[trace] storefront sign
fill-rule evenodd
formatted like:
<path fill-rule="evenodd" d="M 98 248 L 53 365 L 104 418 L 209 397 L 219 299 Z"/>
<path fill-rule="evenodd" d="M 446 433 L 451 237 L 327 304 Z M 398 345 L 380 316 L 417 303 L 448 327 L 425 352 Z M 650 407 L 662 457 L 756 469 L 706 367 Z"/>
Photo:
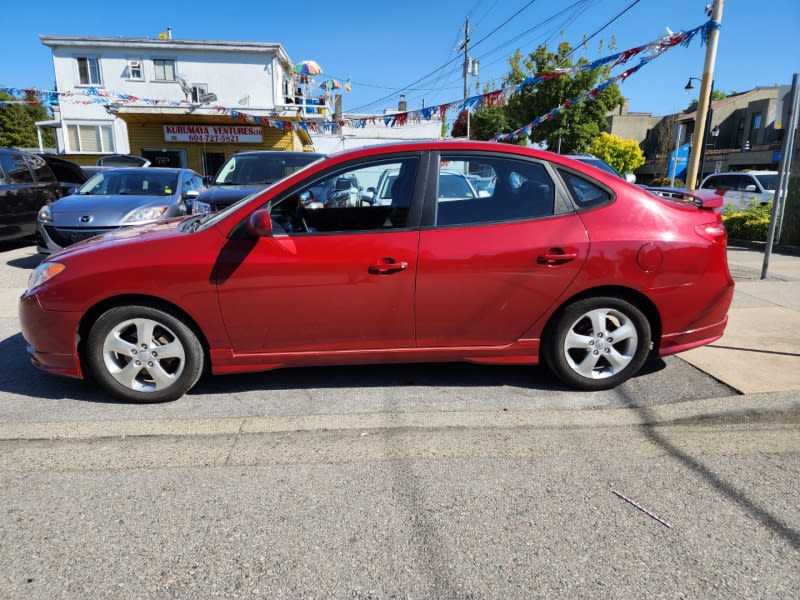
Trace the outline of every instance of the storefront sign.
<path fill-rule="evenodd" d="M 230 143 L 261 143 L 263 139 L 261 127 L 247 126 L 219 126 L 197 125 L 164 125 L 164 140 L 170 142 Z"/>

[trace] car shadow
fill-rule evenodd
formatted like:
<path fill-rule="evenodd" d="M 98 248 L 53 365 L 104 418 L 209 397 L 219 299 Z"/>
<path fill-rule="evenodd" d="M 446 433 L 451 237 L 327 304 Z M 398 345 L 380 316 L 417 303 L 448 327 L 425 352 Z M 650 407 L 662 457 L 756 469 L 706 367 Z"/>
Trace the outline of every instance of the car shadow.
<path fill-rule="evenodd" d="M 31 270 L 37 267 L 44 259 L 44 255 L 35 253 L 31 255 L 13 259 L 6 262 L 6 264 L 12 267 Z"/>
<path fill-rule="evenodd" d="M 218 376 L 205 376 L 188 394 L 231 394 L 254 391 L 274 391 L 308 389 L 405 387 L 409 386 L 432 387 L 493 387 L 499 385 L 543 391 L 564 391 L 568 389 L 544 367 L 534 366 L 529 367 L 494 365 L 483 365 L 455 362 L 442 363 L 421 363 L 330 366 L 320 367 L 294 367 L 256 373 Z"/>
<path fill-rule="evenodd" d="M 31 364 L 24 339 L 21 332 L 0 341 L 0 393 L 34 397 L 39 399 L 56 400 L 72 399 L 86 402 L 110 404 L 123 404 L 124 402 L 102 392 L 93 383 L 72 378 L 54 376 L 41 371 Z"/>

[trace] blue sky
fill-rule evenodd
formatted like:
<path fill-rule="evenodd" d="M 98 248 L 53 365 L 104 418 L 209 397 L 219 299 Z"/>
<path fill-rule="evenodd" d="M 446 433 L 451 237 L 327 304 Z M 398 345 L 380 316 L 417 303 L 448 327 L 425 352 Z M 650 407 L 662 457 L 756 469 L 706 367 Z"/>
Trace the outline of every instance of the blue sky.
<path fill-rule="evenodd" d="M 464 95 L 458 44 L 464 37 L 464 22 L 470 16 L 472 56 L 480 60 L 479 86 L 495 82 L 495 89 L 508 69 L 507 59 L 518 47 L 525 55 L 543 42 L 553 49 L 562 39 L 579 46 L 584 37 L 603 29 L 575 54 L 593 60 L 613 53 L 599 44 L 614 41 L 617 52 L 651 42 L 671 30 L 676 32 L 695 28 L 707 20 L 704 0 L 468 0 L 462 3 L 409 0 L 394 3 L 349 1 L 257 2 L 244 1 L 228 4 L 220 2 L 169 0 L 159 3 L 118 4 L 86 0 L 41 0 L 37 2 L 10 2 L 3 6 L 4 51 L 0 66 L 0 87 L 53 89 L 53 70 L 50 50 L 41 44 L 39 35 L 154 37 L 171 25 L 174 38 L 274 42 L 282 44 L 293 62 L 315 59 L 330 77 L 352 80 L 353 92 L 344 95 L 344 109 L 379 114 L 384 108 L 395 107 L 401 93 L 406 94 L 409 110 L 458 100 Z M 800 28 L 800 2 L 796 0 L 725 0 L 715 72 L 716 89 L 741 92 L 760 86 L 791 83 L 793 73 L 800 70 L 797 33 Z M 683 90 L 689 76 L 702 76 L 705 50 L 698 37 L 689 47 L 674 47 L 630 77 L 620 88 L 634 111 L 664 115 L 684 109 L 697 94 L 698 84 L 689 95 Z M 434 71 L 437 75 L 403 90 Z M 474 93 L 475 78 L 471 78 L 470 91 Z"/>

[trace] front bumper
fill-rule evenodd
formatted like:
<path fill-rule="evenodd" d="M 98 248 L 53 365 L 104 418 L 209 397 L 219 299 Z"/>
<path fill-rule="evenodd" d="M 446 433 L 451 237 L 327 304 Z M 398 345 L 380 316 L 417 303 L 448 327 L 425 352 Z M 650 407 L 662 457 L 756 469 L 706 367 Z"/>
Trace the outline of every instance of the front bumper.
<path fill-rule="evenodd" d="M 19 317 L 22 334 L 27 344 L 27 349 L 35 366 L 47 372 L 68 377 L 83 378 L 78 349 L 78 328 L 81 313 L 71 312 L 48 311 L 41 306 L 35 293 L 31 294 L 26 293 L 20 298 L 19 309 Z"/>

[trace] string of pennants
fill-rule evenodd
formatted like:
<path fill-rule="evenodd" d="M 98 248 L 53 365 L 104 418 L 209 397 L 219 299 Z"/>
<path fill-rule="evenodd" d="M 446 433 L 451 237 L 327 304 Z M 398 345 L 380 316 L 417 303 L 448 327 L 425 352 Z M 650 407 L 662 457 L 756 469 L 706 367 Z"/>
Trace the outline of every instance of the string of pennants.
<path fill-rule="evenodd" d="M 702 44 L 706 41 L 709 31 L 720 27 L 719 23 L 710 20 L 702 25 L 691 30 L 667 35 L 647 44 L 639 46 L 587 63 L 549 73 L 537 73 L 518 84 L 467 98 L 459 101 L 432 106 L 412 111 L 331 121 L 297 121 L 265 117 L 218 105 L 212 107 L 217 113 L 229 115 L 234 120 L 257 124 L 288 131 L 298 128 L 314 133 L 335 133 L 337 128 L 344 127 L 359 129 L 382 123 L 386 127 L 400 127 L 434 119 L 444 120 L 449 110 L 474 112 L 478 107 L 504 106 L 512 96 L 525 88 L 555 78 L 574 75 L 610 64 L 612 68 L 625 64 L 633 57 L 640 56 L 639 63 L 612 77 L 585 93 L 570 99 L 512 133 L 495 135 L 495 141 L 513 141 L 529 135 L 533 128 L 551 119 L 564 110 L 584 101 L 594 99 L 611 84 L 624 81 L 651 61 L 677 45 L 688 46 L 697 35 L 702 33 Z M 90 87 L 79 93 L 0 87 L 13 100 L 0 100 L 0 106 L 12 104 L 40 104 L 52 107 L 64 101 L 80 104 L 124 105 L 133 104 L 151 106 L 188 107 L 197 105 L 185 100 L 151 99 Z"/>

